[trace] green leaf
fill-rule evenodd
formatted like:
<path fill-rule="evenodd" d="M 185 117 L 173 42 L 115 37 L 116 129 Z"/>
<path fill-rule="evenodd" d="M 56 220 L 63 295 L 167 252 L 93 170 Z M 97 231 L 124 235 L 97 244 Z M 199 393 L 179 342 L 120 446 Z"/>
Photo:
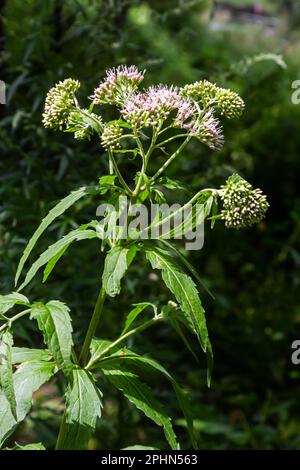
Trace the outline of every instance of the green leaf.
<path fill-rule="evenodd" d="M 180 251 L 174 244 L 166 240 L 161 240 L 161 242 L 175 252 L 178 257 L 187 268 L 197 281 L 206 291 L 211 297 L 215 301 L 215 297 L 208 287 L 206 285 L 204 281 L 202 280 L 197 271 L 194 267 L 188 260 Z"/>
<path fill-rule="evenodd" d="M 115 123 L 119 125 L 121 127 L 126 128 L 131 130 L 131 125 L 125 121 L 121 120 L 121 119 L 118 120 L 110 121 L 109 124 L 111 123 Z"/>
<path fill-rule="evenodd" d="M 73 366 L 71 359 L 71 354 L 73 342 L 72 337 L 72 328 L 71 319 L 69 313 L 69 308 L 63 303 L 59 301 L 51 301 L 46 304 L 40 302 L 32 304 L 31 317 L 37 320 L 39 328 L 43 333 L 45 342 L 54 358 L 59 368 L 64 372 L 67 377 L 71 377 Z"/>
<path fill-rule="evenodd" d="M 87 194 L 88 194 L 89 187 L 83 187 L 73 192 L 59 202 L 55 207 L 51 209 L 47 216 L 43 219 L 41 223 L 31 238 L 24 251 L 18 266 L 15 281 L 16 286 L 23 268 L 32 250 L 36 244 L 41 235 L 54 220 L 61 215 L 71 206 L 81 198 Z"/>
<path fill-rule="evenodd" d="M 7 399 L 4 393 L 0 391 L 0 446 L 3 445 L 4 441 L 12 434 L 17 424 L 23 420 L 31 408 L 32 394 L 40 388 L 42 384 L 46 382 L 51 378 L 55 371 L 55 364 L 51 362 L 30 361 L 22 364 L 13 375 L 14 386 L 17 409 L 17 421 L 13 416 Z"/>
<path fill-rule="evenodd" d="M 0 295 L 0 314 L 4 314 L 15 305 L 24 305 L 29 306 L 30 304 L 29 300 L 23 295 L 19 293 L 15 292 L 13 292 L 13 293 L 5 295 Z"/>
<path fill-rule="evenodd" d="M 175 306 L 169 305 L 163 307 L 162 310 L 162 315 L 166 318 L 167 318 L 169 322 L 174 329 L 180 337 L 187 348 L 194 357 L 197 362 L 199 363 L 198 358 L 191 345 L 189 340 L 186 337 L 184 332 L 181 327 L 180 322 L 180 317 L 179 315 L 181 314 L 180 310 L 177 305 L 174 302 Z"/>
<path fill-rule="evenodd" d="M 136 246 L 132 245 L 130 248 L 126 248 L 119 246 L 114 247 L 108 252 L 105 260 L 104 269 L 102 277 L 103 286 L 106 292 L 109 296 L 114 297 L 120 293 L 121 287 L 121 281 L 127 270 L 134 258 L 136 253 Z"/>
<path fill-rule="evenodd" d="M 97 234 L 94 230 L 86 229 L 86 224 L 74 230 L 69 233 L 52 245 L 47 248 L 32 265 L 27 274 L 23 283 L 18 289 L 21 290 L 30 282 L 40 268 L 46 264 L 51 260 L 51 264 L 46 268 L 45 273 L 47 278 L 47 272 L 49 275 L 58 259 L 63 255 L 62 250 L 70 245 L 74 241 L 97 238 Z"/>
<path fill-rule="evenodd" d="M 114 188 L 114 182 L 116 178 L 116 175 L 114 174 L 112 175 L 106 175 L 102 176 L 99 180 L 99 185 L 104 186 L 103 190 L 102 188 L 101 190 L 101 194 L 106 194 L 113 186 Z"/>
<path fill-rule="evenodd" d="M 155 305 L 150 303 L 145 302 L 147 303 L 140 303 L 136 304 L 134 309 L 129 312 L 126 319 L 125 326 L 121 334 L 121 336 L 126 332 L 135 320 L 139 315 L 141 313 L 149 306 L 153 308 L 155 314 L 157 314 L 157 309 Z"/>
<path fill-rule="evenodd" d="M 73 370 L 73 376 L 72 385 L 69 385 L 66 394 L 66 432 L 60 446 L 60 449 L 79 450 L 86 449 L 90 435 L 95 429 L 97 418 L 101 416 L 101 411 L 102 405 L 101 398 L 102 394 L 97 388 L 90 374 L 85 370 L 77 368 Z"/>
<path fill-rule="evenodd" d="M 127 398 L 132 403 L 148 417 L 158 425 L 163 427 L 166 438 L 171 448 L 177 450 L 179 447 L 170 419 L 160 402 L 154 398 L 150 389 L 142 382 L 139 379 L 136 375 L 128 371 L 120 369 L 114 369 L 109 365 L 105 365 L 102 370 L 110 382 L 117 388 L 122 391 Z"/>
<path fill-rule="evenodd" d="M 161 373 L 171 384 L 176 394 L 180 406 L 186 420 L 193 447 L 197 449 L 197 444 L 193 427 L 193 411 L 191 408 L 186 390 L 180 386 L 171 374 L 158 362 L 146 356 L 139 355 L 124 347 L 122 350 L 117 351 L 112 355 L 99 361 L 97 365 L 100 369 L 107 367 L 120 370 L 131 366 L 139 366 L 141 370 L 145 372 L 146 369 L 154 370 Z"/>
<path fill-rule="evenodd" d="M 51 355 L 48 349 L 35 349 L 19 347 L 13 347 L 12 350 L 12 364 L 18 364 L 34 360 L 45 361 L 49 361 Z"/>
<path fill-rule="evenodd" d="M 219 217 L 218 211 L 219 213 L 218 206 L 218 198 L 216 197 L 214 197 L 213 200 L 211 212 L 211 229 L 213 229 L 215 224 L 216 219 Z"/>
<path fill-rule="evenodd" d="M 12 449 L 7 449 L 10 450 L 26 450 L 24 451 L 31 450 L 37 450 L 39 451 L 46 450 L 42 443 L 33 443 L 25 445 L 16 444 L 16 446 Z"/>
<path fill-rule="evenodd" d="M 213 196 L 211 195 L 211 191 L 207 191 L 193 197 L 190 201 L 176 210 L 172 210 L 167 214 L 160 207 L 151 225 L 144 230 L 149 232 L 150 228 L 160 234 L 161 241 L 173 238 L 181 238 L 184 233 L 193 229 L 202 223 L 210 213 L 213 200 Z"/>
<path fill-rule="evenodd" d="M 166 251 L 158 247 L 146 248 L 146 257 L 150 262 L 153 269 L 160 269 L 162 272 L 162 277 L 166 285 L 174 295 L 178 302 L 188 324 L 196 334 L 203 351 L 207 353 L 208 367 L 208 384 L 210 384 L 212 365 L 213 355 L 206 324 L 205 313 L 202 305 L 194 282 L 186 273 L 182 272 L 173 257 Z"/>
<path fill-rule="evenodd" d="M 13 336 L 10 331 L 6 330 L 0 337 L 0 385 L 3 392 L 6 398 L 9 403 L 13 417 L 17 420 L 16 409 L 16 401 L 13 383 L 12 357 Z"/>
<path fill-rule="evenodd" d="M 72 241 L 68 243 L 54 256 L 48 262 L 44 270 L 43 277 L 43 283 L 46 282 L 49 276 L 53 270 L 57 263 L 67 250 L 71 244 L 73 242 Z"/>
<path fill-rule="evenodd" d="M 112 341 L 93 338 L 90 348 L 91 354 L 91 358 L 87 367 L 92 363 L 96 362 L 101 358 L 102 354 L 112 343 Z M 117 351 L 118 347 L 116 347 Z"/>
<path fill-rule="evenodd" d="M 177 180 L 171 179 L 168 177 L 165 176 L 160 178 L 155 182 L 156 185 L 160 185 L 166 188 L 166 189 L 175 190 L 180 190 L 189 193 L 191 192 L 189 187 L 181 182 Z"/>

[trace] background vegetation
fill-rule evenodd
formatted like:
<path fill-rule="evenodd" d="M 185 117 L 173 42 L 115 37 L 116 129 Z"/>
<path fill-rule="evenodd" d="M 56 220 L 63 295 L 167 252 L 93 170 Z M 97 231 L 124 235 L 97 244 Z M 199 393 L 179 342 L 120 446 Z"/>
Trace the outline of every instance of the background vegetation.
<path fill-rule="evenodd" d="M 204 290 L 202 295 L 215 354 L 215 367 L 212 388 L 207 390 L 205 379 L 205 357 L 201 355 L 199 365 L 184 349 L 166 325 L 135 340 L 134 348 L 160 359 L 190 390 L 202 449 L 300 449 L 300 368 L 291 364 L 291 342 L 299 338 L 300 314 L 300 195 L 299 188 L 300 166 L 300 107 L 291 103 L 291 82 L 300 78 L 300 9 L 298 0 L 228 0 L 224 1 L 196 0 L 11 0 L 1 2 L 1 77 L 7 84 L 7 106 L 0 105 L 0 290 L 3 294 L 11 291 L 17 262 L 27 241 L 40 220 L 54 203 L 73 189 L 91 182 L 108 171 L 104 153 L 97 143 L 77 143 L 68 134 L 52 133 L 41 126 L 41 115 L 46 92 L 56 81 L 70 76 L 83 82 L 82 94 L 89 96 L 107 68 L 125 63 L 149 69 L 147 77 L 150 81 L 181 84 L 203 78 L 231 87 L 242 95 L 246 103 L 246 111 L 241 121 L 226 123 L 226 143 L 222 152 L 214 153 L 196 143 L 189 146 L 180 160 L 169 169 L 173 176 L 179 175 L 196 188 L 221 184 L 235 170 L 265 192 L 271 205 L 266 221 L 255 228 L 237 232 L 225 229 L 218 223 L 213 233 L 207 226 L 204 250 L 190 253 L 191 260 L 215 296 L 213 301 Z M 72 247 L 46 286 L 36 281 L 25 292 L 31 300 L 56 298 L 66 302 L 71 308 L 76 330 L 84 334 L 97 292 L 102 259 L 98 246 L 90 242 Z M 112 390 L 107 389 L 104 414 L 89 448 L 108 449 L 119 448 L 138 443 L 164 447 L 163 433 Z M 107 302 L 104 320 L 97 331 L 100 337 L 114 337 L 132 303 L 147 300 L 166 302 L 170 297 L 159 284 L 159 279 L 141 264 L 131 268 L 122 297 Z M 35 394 L 33 410 L 15 436 L 21 443 L 41 441 L 49 447 L 54 446 L 62 405 L 57 396 L 58 383 L 50 383 Z M 94 204 L 83 203 L 60 220 L 40 245 L 40 249 L 95 213 Z M 154 377 L 153 388 L 170 409 L 174 417 L 181 440 L 186 447 L 190 446 L 185 428 L 171 391 Z M 17 331 L 20 346 L 37 345 L 42 339 L 31 323 L 24 321 Z M 133 163 L 123 168 L 130 180 Z M 152 170 L 162 163 L 154 161 Z"/>

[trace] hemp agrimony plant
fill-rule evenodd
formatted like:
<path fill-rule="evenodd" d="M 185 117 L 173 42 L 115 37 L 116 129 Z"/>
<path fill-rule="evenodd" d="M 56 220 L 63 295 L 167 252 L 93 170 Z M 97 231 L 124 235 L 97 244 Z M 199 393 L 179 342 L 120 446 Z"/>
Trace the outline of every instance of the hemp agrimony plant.
<path fill-rule="evenodd" d="M 192 139 L 218 150 L 224 141 L 218 115 L 229 119 L 241 116 L 244 106 L 243 100 L 235 93 L 204 80 L 179 88 L 172 86 L 160 85 L 138 90 L 145 74 L 134 67 L 122 66 L 109 71 L 90 97 L 91 105 L 85 109 L 79 105 L 76 96 L 80 83 L 70 78 L 60 82 L 48 92 L 43 117 L 44 127 L 73 133 L 76 140 L 99 139 L 108 156 L 109 174 L 100 176 L 98 184 L 79 188 L 67 196 L 54 207 L 42 221 L 26 247 L 16 273 L 17 292 L 0 296 L 0 444 L 5 446 L 5 441 L 30 411 L 33 393 L 60 371 L 65 381 L 65 408 L 56 445 L 56 449 L 85 449 L 101 414 L 103 397 L 100 384 L 107 380 L 124 394 L 132 404 L 163 429 L 168 445 L 173 449 L 180 448 L 171 420 L 162 404 L 154 396 L 150 388 L 140 378 L 140 373 L 151 370 L 163 375 L 173 387 L 187 424 L 192 446 L 198 448 L 193 429 L 193 416 L 186 391 L 162 365 L 147 355 L 140 355 L 128 347 L 128 339 L 134 335 L 168 321 L 189 349 L 187 330 L 195 334 L 208 360 L 208 383 L 210 383 L 213 355 L 207 329 L 204 311 L 196 285 L 201 281 L 196 270 L 173 241 L 184 228 L 187 220 L 177 218 L 188 204 L 193 208 L 201 206 L 200 216 L 190 211 L 187 217 L 190 231 L 209 218 L 213 227 L 215 219 L 223 220 L 228 228 L 240 228 L 257 223 L 264 217 L 268 204 L 264 195 L 235 173 L 222 187 L 200 189 L 184 206 L 165 214 L 159 207 L 153 220 L 139 231 L 135 220 L 136 206 L 148 209 L 153 204 L 167 203 L 166 190 L 182 190 L 182 183 L 166 177 L 167 168 L 176 158 L 180 158 L 185 148 Z M 99 281 L 99 292 L 83 344 L 73 344 L 71 314 L 67 305 L 58 300 L 50 300 L 46 303 L 31 301 L 21 293 L 42 267 L 44 283 L 72 242 L 96 238 L 99 243 L 99 257 L 105 257 L 103 274 Z M 160 271 L 162 279 L 170 292 L 170 302 L 165 305 L 153 305 L 146 301 L 135 305 L 128 313 L 124 326 L 120 324 L 120 335 L 112 341 L 94 336 L 102 315 L 105 315 L 105 299 L 120 295 L 122 280 L 138 252 L 145 256 L 154 270 Z M 77 227 L 44 251 L 31 266 L 19 283 L 25 265 L 39 238 L 52 222 L 74 204 L 88 195 L 93 195 L 96 201 L 111 208 L 102 212 L 102 221 L 95 219 Z M 13 330 L 16 321 L 36 321 L 44 339 L 46 349 L 34 349 L 14 347 Z M 126 160 L 133 159 L 140 164 L 139 171 L 126 182 L 121 168 Z M 155 174 L 149 174 L 148 162 L 159 154 L 164 155 L 165 161 Z M 117 224 L 124 210 L 124 200 L 127 213 L 125 225 Z M 162 234 L 161 229 L 167 223 L 174 226 Z M 111 111 L 114 120 L 103 120 Z M 30 444 L 31 448 L 42 448 L 41 444 Z M 170 149 L 177 142 L 177 148 L 170 154 Z M 150 236 L 154 227 L 155 237 Z"/>

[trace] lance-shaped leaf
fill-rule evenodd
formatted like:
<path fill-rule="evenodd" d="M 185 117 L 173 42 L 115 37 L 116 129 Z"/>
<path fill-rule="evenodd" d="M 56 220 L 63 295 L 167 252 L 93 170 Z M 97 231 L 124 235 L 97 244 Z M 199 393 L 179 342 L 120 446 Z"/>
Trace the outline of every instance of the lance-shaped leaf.
<path fill-rule="evenodd" d="M 13 375 L 14 388 L 15 392 L 16 402 L 17 419 L 15 419 L 11 411 L 11 409 L 4 393 L 0 390 L 0 447 L 7 438 L 11 435 L 18 423 L 22 421 L 30 410 L 32 401 L 32 394 L 40 388 L 42 384 L 43 384 L 49 380 L 55 372 L 56 365 L 52 362 L 40 361 L 31 361 L 22 364 Z"/>
<path fill-rule="evenodd" d="M 31 252 L 41 235 L 54 220 L 61 215 L 71 206 L 77 201 L 88 193 L 89 188 L 83 187 L 73 192 L 59 202 L 55 207 L 51 209 L 47 216 L 43 219 L 41 223 L 31 238 L 24 251 L 18 266 L 16 275 L 15 280 L 15 284 L 17 284 L 19 278 L 23 268 Z"/>
<path fill-rule="evenodd" d="M 15 305 L 22 305 L 29 306 L 30 304 L 29 300 L 23 295 L 19 293 L 15 292 L 13 292 L 13 293 L 5 295 L 0 295 L 0 315 L 5 313 Z"/>
<path fill-rule="evenodd" d="M 55 360 L 59 368 L 64 372 L 67 377 L 71 377 L 73 366 L 71 359 L 71 354 L 73 342 L 72 337 L 72 329 L 71 318 L 69 314 L 69 308 L 63 303 L 59 301 L 51 301 L 45 304 L 39 302 L 33 304 L 31 312 L 31 317 L 37 320 L 39 328 L 43 333 L 44 337 L 44 341 Z"/>
<path fill-rule="evenodd" d="M 121 287 L 121 281 L 127 270 L 134 258 L 136 253 L 136 248 L 134 244 L 129 248 L 119 246 L 113 247 L 107 254 L 105 261 L 104 269 L 102 277 L 103 286 L 106 292 L 109 296 L 113 297 L 120 293 Z"/>
<path fill-rule="evenodd" d="M 47 248 L 32 265 L 27 274 L 24 281 L 18 289 L 21 290 L 30 282 L 40 268 L 54 259 L 54 263 L 46 269 L 45 276 L 45 280 L 52 270 L 54 266 L 58 260 L 63 254 L 65 250 L 64 248 L 69 246 L 72 242 L 81 240 L 97 238 L 97 234 L 95 230 L 86 228 L 89 225 L 85 225 L 74 230 L 69 233 L 52 245 Z"/>
<path fill-rule="evenodd" d="M 154 269 L 160 269 L 162 272 L 162 277 L 166 285 L 174 295 L 185 317 L 187 323 L 197 335 L 200 344 L 203 350 L 207 353 L 208 367 L 208 383 L 210 384 L 213 356 L 207 329 L 204 309 L 201 303 L 196 286 L 190 276 L 183 272 L 174 259 L 167 251 L 157 247 L 145 247 L 146 251 L 146 256 Z"/>
<path fill-rule="evenodd" d="M 139 355 L 126 348 L 116 351 L 109 357 L 100 359 L 92 368 L 97 367 L 101 368 L 106 367 L 125 370 L 124 369 L 133 368 L 133 372 L 137 368 L 143 372 L 152 371 L 156 371 L 162 374 L 171 384 L 176 394 L 178 401 L 186 420 L 193 447 L 197 449 L 197 444 L 193 427 L 193 411 L 191 408 L 186 390 L 180 386 L 171 374 L 159 363 L 155 360 L 149 357 Z"/>
<path fill-rule="evenodd" d="M 171 420 L 161 403 L 154 397 L 149 387 L 142 382 L 136 375 L 129 371 L 114 367 L 108 364 L 102 366 L 102 370 L 112 384 L 117 388 L 122 391 L 127 398 L 132 403 L 148 417 L 158 425 L 163 427 L 166 438 L 170 446 L 173 450 L 177 450 L 179 447 L 172 425 Z"/>
<path fill-rule="evenodd" d="M 86 449 L 91 433 L 94 431 L 98 417 L 101 417 L 102 400 L 101 400 L 102 394 L 96 386 L 91 375 L 83 369 L 75 368 L 73 371 L 73 376 L 71 384 L 68 387 L 66 394 L 66 408 L 65 415 L 66 431 L 60 443 L 60 449 L 73 450 L 77 450 Z"/>
<path fill-rule="evenodd" d="M 14 418 L 17 419 L 16 410 L 16 401 L 13 383 L 12 357 L 13 336 L 10 331 L 6 330 L 0 337 L 0 387 L 6 398 L 10 406 L 11 412 Z"/>

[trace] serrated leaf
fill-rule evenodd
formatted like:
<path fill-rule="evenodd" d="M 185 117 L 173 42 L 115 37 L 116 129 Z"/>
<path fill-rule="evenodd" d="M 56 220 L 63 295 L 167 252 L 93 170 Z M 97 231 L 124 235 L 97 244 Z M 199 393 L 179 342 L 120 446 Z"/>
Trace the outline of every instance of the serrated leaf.
<path fill-rule="evenodd" d="M 174 295 L 183 313 L 188 324 L 196 334 L 203 351 L 207 353 L 208 367 L 208 384 L 210 384 L 213 356 L 207 329 L 204 309 L 201 303 L 196 286 L 192 279 L 185 273 L 181 271 L 181 269 L 177 264 L 173 257 L 166 251 L 157 247 L 150 248 L 146 247 L 146 257 L 150 262 L 153 269 L 160 269 L 162 272 L 162 277 L 166 285 Z"/>
<path fill-rule="evenodd" d="M 121 281 L 127 270 L 134 258 L 136 253 L 136 248 L 134 244 L 129 248 L 119 246 L 113 247 L 107 254 L 105 260 L 104 269 L 103 273 L 102 278 L 103 287 L 109 296 L 114 297 L 120 293 L 121 287 Z"/>
<path fill-rule="evenodd" d="M 18 364 L 34 360 L 45 361 L 49 361 L 51 355 L 48 349 L 35 349 L 19 347 L 13 347 L 12 350 L 12 364 Z"/>
<path fill-rule="evenodd" d="M 0 391 L 0 446 L 2 446 L 5 440 L 11 435 L 18 423 L 23 420 L 31 408 L 32 394 L 36 391 L 46 382 L 51 378 L 55 371 L 55 364 L 50 362 L 31 361 L 22 364 L 13 375 L 13 379 L 17 409 L 17 421 L 13 416 L 7 399 L 3 392 Z"/>
<path fill-rule="evenodd" d="M 39 328 L 43 333 L 45 342 L 54 358 L 59 368 L 64 372 L 67 377 L 71 377 L 73 366 L 71 359 L 71 353 L 73 344 L 72 335 L 72 328 L 71 319 L 69 313 L 69 308 L 63 303 L 59 301 L 51 301 L 46 304 L 40 303 L 33 304 L 31 312 L 31 317 L 37 320 Z"/>
<path fill-rule="evenodd" d="M 166 240 L 161 240 L 161 242 L 174 251 L 181 261 L 182 261 L 183 265 L 187 267 L 187 268 L 200 285 L 202 286 L 211 297 L 214 301 L 215 300 L 215 296 L 213 294 L 207 286 L 205 282 L 202 280 L 197 271 L 194 267 L 188 260 L 180 251 L 174 244 Z"/>
<path fill-rule="evenodd" d="M 171 384 L 176 394 L 180 406 L 186 420 L 188 429 L 194 449 L 197 448 L 197 444 L 193 427 L 193 411 L 190 406 L 187 392 L 184 388 L 180 386 L 174 378 L 160 363 L 153 359 L 146 356 L 141 356 L 126 348 L 115 352 L 110 356 L 99 361 L 97 366 L 101 368 L 106 367 L 123 370 L 131 366 L 140 366 L 140 370 L 147 371 L 147 369 L 154 370 L 162 374 Z"/>
<path fill-rule="evenodd" d="M 142 382 L 139 379 L 136 375 L 128 371 L 119 369 L 114 369 L 109 365 L 103 366 L 102 370 L 110 382 L 117 388 L 122 391 L 127 398 L 132 403 L 148 417 L 158 425 L 163 427 L 166 438 L 170 446 L 173 450 L 177 450 L 179 446 L 172 426 L 171 421 L 162 405 L 157 399 L 153 397 L 151 390 Z"/>
<path fill-rule="evenodd" d="M 97 234 L 94 230 L 90 229 L 85 229 L 86 225 L 73 230 L 55 243 L 47 248 L 32 265 L 27 274 L 24 281 L 21 285 L 18 290 L 22 290 L 33 278 L 39 269 L 46 264 L 51 260 L 58 260 L 57 255 L 63 255 L 62 251 L 64 247 L 69 246 L 72 242 L 81 240 L 97 238 Z M 54 266 L 51 266 L 51 271 Z"/>
<path fill-rule="evenodd" d="M 61 215 L 70 207 L 76 202 L 88 193 L 89 188 L 83 187 L 73 192 L 59 202 L 55 207 L 51 209 L 47 216 L 43 219 L 41 223 L 31 238 L 24 251 L 18 266 L 15 278 L 15 284 L 16 286 L 23 268 L 32 250 L 36 244 L 41 235 L 54 220 Z"/>
<path fill-rule="evenodd" d="M 73 376 L 72 385 L 69 385 L 66 394 L 66 432 L 60 446 L 60 449 L 69 450 L 77 450 L 86 449 L 90 435 L 95 429 L 97 418 L 101 416 L 101 410 L 102 406 L 101 397 L 101 393 L 96 386 L 91 375 L 85 370 L 77 368 L 73 370 Z"/>
<path fill-rule="evenodd" d="M 0 314 L 4 314 L 15 305 L 28 305 L 29 307 L 30 303 L 29 300 L 23 295 L 17 292 L 13 292 L 13 293 L 5 295 L 0 295 Z"/>
<path fill-rule="evenodd" d="M 150 303 L 145 302 L 147 303 L 140 303 L 135 305 L 134 309 L 131 310 L 127 316 L 124 329 L 123 330 L 121 334 L 121 336 L 126 332 L 135 320 L 139 315 L 141 313 L 149 306 L 153 308 L 155 314 L 157 314 L 157 309 L 155 305 Z"/>
<path fill-rule="evenodd" d="M 17 419 L 16 410 L 16 401 L 13 383 L 12 357 L 13 336 L 9 330 L 7 330 L 0 336 L 0 386 L 10 406 L 11 412 L 14 418 Z"/>

